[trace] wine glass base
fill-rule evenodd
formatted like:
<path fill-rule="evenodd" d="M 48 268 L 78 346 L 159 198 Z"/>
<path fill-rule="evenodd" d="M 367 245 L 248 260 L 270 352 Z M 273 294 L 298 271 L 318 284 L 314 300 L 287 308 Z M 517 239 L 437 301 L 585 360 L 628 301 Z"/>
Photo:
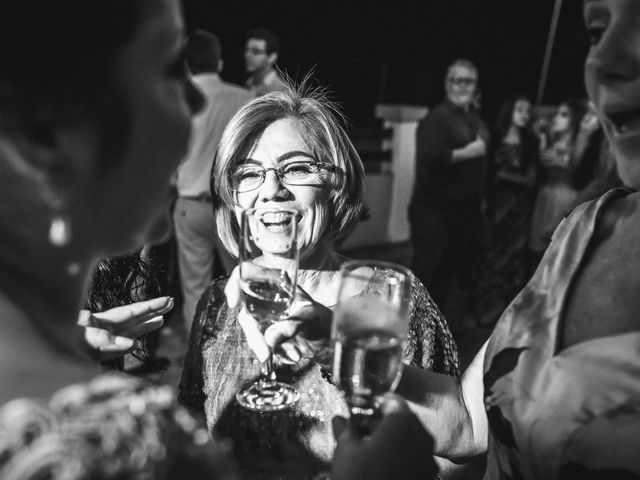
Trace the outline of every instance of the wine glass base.
<path fill-rule="evenodd" d="M 253 411 L 266 412 L 286 410 L 296 403 L 299 398 L 299 393 L 290 385 L 278 382 L 273 382 L 266 386 L 257 381 L 247 389 L 236 394 L 236 399 L 240 405 L 246 409 Z"/>

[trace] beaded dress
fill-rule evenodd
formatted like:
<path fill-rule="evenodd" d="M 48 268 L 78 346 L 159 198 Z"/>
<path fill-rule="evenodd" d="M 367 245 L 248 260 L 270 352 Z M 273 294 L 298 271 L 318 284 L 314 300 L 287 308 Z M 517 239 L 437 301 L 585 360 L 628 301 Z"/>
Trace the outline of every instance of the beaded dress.
<path fill-rule="evenodd" d="M 210 440 L 207 430 L 184 408 L 176 405 L 174 392 L 169 386 L 153 386 L 140 379 L 118 373 L 99 375 L 88 383 L 73 384 L 58 391 L 47 400 L 19 398 L 0 405 L 0 479 L 7 480 L 107 480 L 113 479 L 154 480 L 186 478 L 192 479 L 229 480 L 238 478 L 225 445 Z"/>
<path fill-rule="evenodd" d="M 521 134 L 521 142 L 517 144 L 502 143 L 496 148 L 492 159 L 493 171 L 488 199 L 487 220 L 487 235 L 483 251 L 475 265 L 473 274 L 475 287 L 474 315 L 477 323 L 483 326 L 493 326 L 505 308 L 526 283 L 530 276 L 529 257 L 528 249 L 535 192 L 534 186 L 512 180 L 511 176 L 525 178 L 532 169 L 537 169 L 538 157 L 538 142 L 532 134 L 524 130 Z"/>
<path fill-rule="evenodd" d="M 235 400 L 235 394 L 245 386 L 255 381 L 259 374 L 259 364 L 247 345 L 241 328 L 236 321 L 237 311 L 229 309 L 224 299 L 225 278 L 214 281 L 200 299 L 193 325 L 180 388 L 180 401 L 195 409 L 205 411 L 209 428 L 219 436 L 232 438 L 236 459 L 246 479 L 308 479 L 328 468 L 335 446 L 330 419 L 336 415 L 347 416 L 348 412 L 339 391 L 329 380 L 329 375 L 316 362 L 306 359 L 291 367 L 280 367 L 277 373 L 279 380 L 292 384 L 300 393 L 300 399 L 288 412 L 260 413 L 248 411 L 239 406 Z M 403 363 L 451 375 L 459 375 L 458 356 L 456 346 L 446 322 L 423 285 L 415 277 L 412 281 L 412 309 L 408 344 L 403 354 Z"/>

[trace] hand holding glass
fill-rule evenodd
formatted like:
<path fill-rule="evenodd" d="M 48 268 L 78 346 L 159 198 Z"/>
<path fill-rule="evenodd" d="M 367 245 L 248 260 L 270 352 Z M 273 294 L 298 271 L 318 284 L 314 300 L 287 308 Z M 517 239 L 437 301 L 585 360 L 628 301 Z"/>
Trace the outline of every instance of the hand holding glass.
<path fill-rule="evenodd" d="M 389 263 L 372 261 L 350 261 L 342 265 L 339 293 L 332 326 L 332 342 L 334 351 L 333 376 L 339 387 L 343 392 L 351 414 L 351 420 L 355 427 L 364 432 L 368 431 L 371 417 L 377 415 L 381 398 L 385 393 L 394 391 L 400 378 L 402 353 L 407 341 L 410 307 L 411 274 L 406 268 Z"/>
<path fill-rule="evenodd" d="M 241 217 L 241 230 L 239 250 L 239 273 L 241 296 L 244 307 L 255 318 L 263 333 L 269 325 L 286 317 L 295 293 L 298 264 L 297 231 L 298 211 L 289 209 L 252 209 L 244 210 Z M 277 381 L 270 356 L 261 366 L 261 378 L 246 389 L 236 394 L 237 401 L 245 408 L 256 411 L 273 411 L 286 409 L 296 402 L 299 396 L 292 386 Z"/>

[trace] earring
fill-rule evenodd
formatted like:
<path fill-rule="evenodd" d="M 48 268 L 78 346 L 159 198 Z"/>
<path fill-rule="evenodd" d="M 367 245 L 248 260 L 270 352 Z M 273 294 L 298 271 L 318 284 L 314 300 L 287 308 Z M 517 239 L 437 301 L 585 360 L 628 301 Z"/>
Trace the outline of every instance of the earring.
<path fill-rule="evenodd" d="M 72 235 L 70 219 L 63 215 L 57 215 L 51 221 L 48 236 L 49 242 L 56 247 L 64 247 L 70 243 Z"/>

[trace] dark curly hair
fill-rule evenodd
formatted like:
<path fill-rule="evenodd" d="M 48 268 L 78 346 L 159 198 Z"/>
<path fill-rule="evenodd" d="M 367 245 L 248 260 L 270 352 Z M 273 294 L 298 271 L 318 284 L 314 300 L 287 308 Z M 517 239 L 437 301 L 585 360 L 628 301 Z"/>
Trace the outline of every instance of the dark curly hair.
<path fill-rule="evenodd" d="M 531 100 L 526 95 L 517 95 L 507 100 L 501 107 L 497 116 L 495 124 L 495 130 L 500 140 L 507 134 L 512 123 L 513 113 L 516 103 L 522 100 L 526 101 L 530 104 L 532 104 Z M 533 117 L 525 128 L 530 129 L 533 122 Z"/>
<path fill-rule="evenodd" d="M 162 285 L 160 280 L 161 270 L 151 256 L 140 250 L 129 255 L 107 258 L 100 261 L 95 270 L 89 287 L 86 308 L 93 312 L 98 312 L 152 298 L 161 295 Z M 144 336 L 140 339 L 140 347 L 133 351 L 132 355 L 142 363 L 148 360 L 157 340 L 154 332 Z M 104 365 L 120 369 L 124 369 L 124 358 L 118 358 L 103 363 Z"/>

